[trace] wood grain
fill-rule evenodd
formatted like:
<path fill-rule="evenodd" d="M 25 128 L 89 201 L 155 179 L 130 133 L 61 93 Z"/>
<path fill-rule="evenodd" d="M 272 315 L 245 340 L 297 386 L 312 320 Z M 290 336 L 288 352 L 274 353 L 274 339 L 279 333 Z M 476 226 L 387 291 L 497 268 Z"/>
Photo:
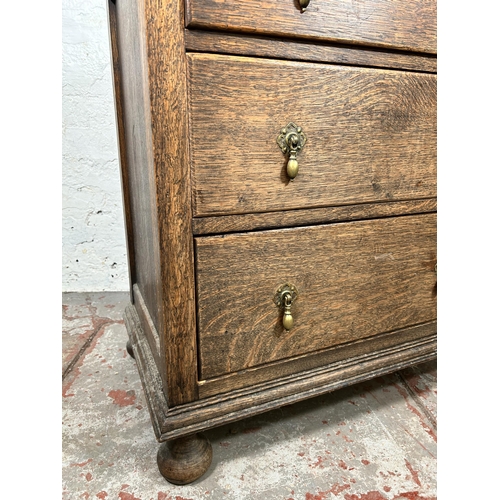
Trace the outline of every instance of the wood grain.
<path fill-rule="evenodd" d="M 206 54 L 188 54 L 191 124 L 190 131 L 194 216 L 221 215 L 331 206 L 392 200 L 407 200 L 436 197 L 436 76 L 428 74 Z M 307 137 L 307 143 L 299 155 L 299 174 L 292 183 L 286 175 L 286 159 L 275 142 L 281 128 L 291 121 L 302 127 Z"/>
<path fill-rule="evenodd" d="M 160 271 L 159 241 L 154 166 L 152 152 L 151 120 L 148 84 L 147 55 L 145 49 L 144 5 L 143 0 L 120 0 L 116 6 L 116 19 L 117 49 L 114 55 L 119 57 L 121 97 L 121 112 L 123 123 L 123 133 L 119 134 L 121 162 L 125 156 L 126 161 L 121 164 L 123 184 L 129 188 L 123 193 L 130 200 L 125 205 L 128 236 L 133 236 L 134 242 L 131 246 L 133 250 L 131 263 L 134 267 L 131 284 L 136 284 L 140 289 L 155 326 L 160 332 L 163 328 L 161 312 L 162 302 L 162 293 L 158 278 Z M 150 347 L 155 350 L 155 344 Z"/>
<path fill-rule="evenodd" d="M 196 245 L 200 378 L 205 379 L 322 349 L 404 327 L 434 320 L 436 316 L 435 276 L 436 248 L 436 214 L 427 214 L 302 228 L 195 238 Z M 287 282 L 297 286 L 300 295 L 291 308 L 295 323 L 290 332 L 285 332 L 281 323 L 283 312 L 274 305 L 273 296 L 278 287 Z"/>
<path fill-rule="evenodd" d="M 437 329 L 436 320 L 431 322 L 396 330 L 371 337 L 339 345 L 310 354 L 310 353 L 227 374 L 220 377 L 200 381 L 199 392 L 201 398 L 232 393 L 240 389 L 253 387 L 257 384 L 269 381 L 280 381 L 284 383 L 288 378 L 309 370 L 329 365 L 336 362 L 352 359 L 358 359 L 362 356 L 390 348 L 397 348 L 401 344 L 418 341 L 431 337 L 436 334 Z"/>
<path fill-rule="evenodd" d="M 282 384 L 277 384 L 264 388 L 255 385 L 251 391 L 236 395 L 231 394 L 226 398 L 219 396 L 198 401 L 202 404 L 185 405 L 169 412 L 161 428 L 161 439 L 166 439 L 199 431 L 265 412 L 278 407 L 306 399 L 405 368 L 412 365 L 425 362 L 436 358 L 436 336 L 422 341 L 400 344 L 397 349 L 378 351 L 375 356 L 370 356 L 355 358 L 345 362 L 334 363 L 320 369 L 298 374 Z"/>
<path fill-rule="evenodd" d="M 170 408 L 161 389 L 161 379 L 155 364 L 134 307 L 130 306 L 126 309 L 125 320 L 136 357 L 137 365 L 156 437 L 160 442 L 188 435 L 258 414 L 286 405 L 335 390 L 436 358 L 436 335 L 408 342 L 401 342 L 397 346 L 377 350 L 286 377 L 228 393 L 207 398 Z"/>
<path fill-rule="evenodd" d="M 213 30 L 236 31 L 257 34 L 272 34 L 278 36 L 309 38 L 373 46 L 387 47 L 417 52 L 436 53 L 437 28 L 435 0 L 358 0 L 354 1 L 332 0 L 312 0 L 307 10 L 302 14 L 298 8 L 298 3 L 293 0 L 268 0 L 262 3 L 251 0 L 223 1 L 219 0 L 187 0 L 186 26 L 190 28 L 201 28 Z"/>
<path fill-rule="evenodd" d="M 139 317 L 143 326 L 143 330 L 151 348 L 153 357 L 159 369 L 163 371 L 163 359 L 161 353 L 161 345 L 159 335 L 142 295 L 138 286 L 134 284 L 133 289 L 133 295 L 134 301 L 133 301 Z"/>
<path fill-rule="evenodd" d="M 319 42 L 306 41 L 230 33 L 225 33 L 196 30 L 185 30 L 185 36 L 186 50 L 194 52 L 217 53 L 222 54 L 251 56 L 302 61 L 332 63 L 370 67 L 387 68 L 427 72 L 437 72 L 437 58 L 433 55 L 411 54 L 371 48 L 357 48 L 345 45 L 336 45 Z"/>
<path fill-rule="evenodd" d="M 158 249 L 161 259 L 160 273 L 156 277 L 162 288 L 161 313 L 163 317 L 163 328 L 160 332 L 167 381 L 168 403 L 172 406 L 192 401 L 197 397 L 196 317 L 192 228 L 191 193 L 189 169 L 188 134 L 188 119 L 186 77 L 186 65 L 183 36 L 184 0 L 145 0 L 145 12 L 149 77 L 149 93 L 151 106 L 152 148 L 155 169 L 156 191 L 156 211 L 158 218 Z"/>
<path fill-rule="evenodd" d="M 313 209 L 294 210 L 274 212 L 195 218 L 192 223 L 194 235 L 198 235 L 247 231 L 262 229 L 270 229 L 282 227 L 297 227 L 306 225 L 376 218 L 399 215 L 436 212 L 437 208 L 437 200 L 434 198 L 425 200 L 416 200 L 397 202 L 386 202 Z"/>
<path fill-rule="evenodd" d="M 208 469 L 212 460 L 212 448 L 210 443 L 204 435 L 200 434 L 196 434 L 168 441 L 160 446 L 157 456 L 157 461 L 159 470 L 163 477 L 173 484 L 182 485 L 190 483 L 202 476 Z"/>
<path fill-rule="evenodd" d="M 145 392 L 147 404 L 153 428 L 157 439 L 160 440 L 162 424 L 166 418 L 169 410 L 167 398 L 164 389 L 163 378 L 156 364 L 142 325 L 135 304 L 130 304 L 125 308 L 124 321 L 132 348 L 144 392 Z"/>

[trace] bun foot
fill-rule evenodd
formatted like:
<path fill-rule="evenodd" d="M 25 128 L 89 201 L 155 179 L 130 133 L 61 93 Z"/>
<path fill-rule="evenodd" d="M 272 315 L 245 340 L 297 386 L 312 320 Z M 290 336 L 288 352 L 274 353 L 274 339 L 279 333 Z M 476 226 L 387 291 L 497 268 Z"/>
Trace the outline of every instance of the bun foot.
<path fill-rule="evenodd" d="M 212 459 L 212 448 L 210 443 L 206 437 L 201 434 L 193 435 L 165 442 L 160 447 L 158 451 L 157 458 L 158 467 L 160 472 L 166 480 L 173 484 L 182 485 L 190 483 L 202 476 L 210 466 Z"/>
<path fill-rule="evenodd" d="M 134 359 L 135 359 L 135 357 L 130 340 L 128 340 L 126 344 L 126 349 L 129 355 Z"/>

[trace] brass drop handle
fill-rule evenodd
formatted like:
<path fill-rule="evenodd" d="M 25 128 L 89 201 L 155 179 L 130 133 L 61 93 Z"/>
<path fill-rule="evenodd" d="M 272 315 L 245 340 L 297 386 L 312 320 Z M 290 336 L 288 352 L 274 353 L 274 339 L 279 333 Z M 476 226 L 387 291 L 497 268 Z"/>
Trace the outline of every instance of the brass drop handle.
<path fill-rule="evenodd" d="M 284 313 L 282 323 L 284 328 L 288 331 L 292 328 L 293 324 L 293 317 L 291 312 L 292 298 L 290 293 L 286 293 L 284 296 Z"/>
<path fill-rule="evenodd" d="M 291 310 L 292 305 L 294 301 L 298 296 L 297 290 L 295 286 L 287 283 L 281 286 L 276 292 L 274 297 L 274 301 L 277 306 L 284 310 L 282 321 L 283 326 L 285 330 L 289 331 L 293 327 L 294 321 Z"/>
<path fill-rule="evenodd" d="M 299 0 L 299 4 L 301 9 L 301 12 L 304 12 L 308 6 L 310 2 L 310 0 Z"/>
<path fill-rule="evenodd" d="M 283 128 L 277 138 L 277 143 L 284 155 L 290 155 L 287 164 L 287 174 L 291 181 L 297 176 L 299 168 L 297 157 L 297 155 L 303 148 L 307 139 L 301 127 L 292 122 L 290 122 L 287 126 Z"/>

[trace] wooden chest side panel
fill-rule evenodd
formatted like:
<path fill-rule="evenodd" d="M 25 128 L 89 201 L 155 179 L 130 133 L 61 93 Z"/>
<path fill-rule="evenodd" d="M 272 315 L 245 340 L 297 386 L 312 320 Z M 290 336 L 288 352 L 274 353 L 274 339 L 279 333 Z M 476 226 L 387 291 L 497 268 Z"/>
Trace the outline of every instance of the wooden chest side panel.
<path fill-rule="evenodd" d="M 293 0 L 269 0 L 263 3 L 252 0 L 223 1 L 219 0 L 187 0 L 187 26 L 261 34 L 270 34 L 288 37 L 300 37 L 394 48 L 418 52 L 435 53 L 437 33 L 436 4 L 435 0 L 359 0 L 355 1 L 339 0 L 312 0 L 304 14 L 297 7 L 298 3 Z"/>
<path fill-rule="evenodd" d="M 130 298 L 133 303 L 133 295 L 132 290 L 133 284 L 137 281 L 135 273 L 135 256 L 132 215 L 130 200 L 130 188 L 129 169 L 127 163 L 127 154 L 123 104 L 122 78 L 118 43 L 116 10 L 116 6 L 113 0 L 107 0 L 108 12 L 109 35 L 112 59 L 113 73 L 113 86 L 116 117 L 116 130 L 118 139 L 119 159 L 121 178 L 122 197 L 124 208 L 124 213 L 126 236 L 127 248 Z"/>
<path fill-rule="evenodd" d="M 263 212 L 395 200 L 407 200 L 436 197 L 436 75 L 419 73 L 204 54 L 188 54 L 191 122 L 190 134 L 193 187 L 194 215 L 199 216 Z M 307 137 L 305 146 L 298 156 L 300 174 L 291 183 L 286 174 L 286 159 L 276 142 L 280 129 L 291 121 L 302 127 Z"/>
<path fill-rule="evenodd" d="M 140 290 L 145 303 L 157 330 L 161 331 L 161 290 L 159 285 L 158 222 L 157 218 L 155 177 L 152 153 L 151 119 L 145 34 L 144 1 L 121 0 L 112 6 L 112 19 L 116 21 L 115 31 L 116 39 L 114 58 L 115 70 L 120 76 L 121 105 L 123 128 L 119 137 L 122 162 L 126 159 L 126 166 L 122 163 L 124 190 L 128 195 L 126 219 L 129 223 L 127 229 L 128 236 L 133 235 L 134 272 L 132 276 Z M 156 346 L 153 342 L 151 349 L 156 352 Z"/>
<path fill-rule="evenodd" d="M 199 343 L 202 380 L 270 362 L 319 350 L 404 327 L 431 321 L 436 318 L 436 214 L 429 214 L 283 230 L 196 238 Z M 281 324 L 282 312 L 274 305 L 273 296 L 278 287 L 287 282 L 294 284 L 300 293 L 292 308 L 295 323 L 290 332 L 285 332 Z"/>

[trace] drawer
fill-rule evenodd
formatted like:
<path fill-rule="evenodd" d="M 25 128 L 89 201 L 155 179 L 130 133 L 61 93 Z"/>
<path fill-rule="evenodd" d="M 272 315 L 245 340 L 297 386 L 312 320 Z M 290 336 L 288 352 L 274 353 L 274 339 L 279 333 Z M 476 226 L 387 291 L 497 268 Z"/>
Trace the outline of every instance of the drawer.
<path fill-rule="evenodd" d="M 186 23 L 188 27 L 253 33 L 305 38 L 329 41 L 336 41 L 430 53 L 436 53 L 436 0 L 358 0 L 354 1 L 336 0 L 311 0 L 305 12 L 301 13 L 298 0 L 271 0 L 259 2 L 252 0 L 235 0 L 230 2 L 222 0 L 187 0 Z"/>
<path fill-rule="evenodd" d="M 195 238 L 197 275 L 198 328 L 200 370 L 202 380 L 275 361 L 315 352 L 323 349 L 434 320 L 436 316 L 436 214 L 428 214 L 356 222 L 270 231 Z M 288 332 L 282 327 L 283 311 L 274 303 L 275 293 L 283 284 L 294 285 L 298 293 L 290 309 L 294 324 Z"/>
<path fill-rule="evenodd" d="M 188 54 L 191 162 L 194 216 L 250 213 L 384 201 L 418 199 L 436 196 L 436 75 L 430 74 L 206 54 Z M 290 121 L 301 127 L 307 141 L 297 157 L 299 168 L 298 176 L 291 183 L 286 173 L 287 157 L 277 145 L 277 136 Z"/>

